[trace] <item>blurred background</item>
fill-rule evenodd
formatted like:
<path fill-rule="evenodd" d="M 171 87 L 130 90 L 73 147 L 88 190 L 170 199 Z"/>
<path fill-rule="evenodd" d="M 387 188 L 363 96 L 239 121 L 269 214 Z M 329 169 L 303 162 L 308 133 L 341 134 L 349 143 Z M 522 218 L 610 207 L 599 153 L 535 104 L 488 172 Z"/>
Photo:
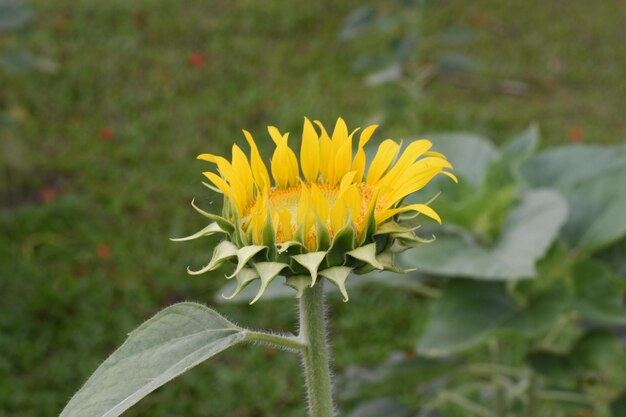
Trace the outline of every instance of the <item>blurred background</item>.
<path fill-rule="evenodd" d="M 264 126 L 277 125 L 298 141 L 303 115 L 331 124 L 341 115 L 351 127 L 381 123 L 376 139 L 408 139 L 427 132 L 466 130 L 488 137 L 498 146 L 536 121 L 542 134 L 541 148 L 570 144 L 620 144 L 626 137 L 626 49 L 624 45 L 626 5 L 623 1 L 493 0 L 368 1 L 244 1 L 179 2 L 162 0 L 0 1 L 0 416 L 53 416 L 129 332 L 161 308 L 178 301 L 191 300 L 213 305 L 224 282 L 221 273 L 189 278 L 184 268 L 207 262 L 214 242 L 209 239 L 175 244 L 167 238 L 191 234 L 206 224 L 188 205 L 194 196 L 205 208 L 219 207 L 222 201 L 200 184 L 205 164 L 194 159 L 200 152 L 227 154 L 232 143 L 245 144 L 240 129 L 250 130 L 267 156 L 271 145 Z M 130 416 L 304 416 L 303 385 L 296 357 L 270 348 L 242 346 L 220 355 L 151 395 L 126 414 Z M 334 364 L 339 379 L 348 369 L 380 363 L 394 351 L 413 358 L 417 339 L 428 318 L 429 306 L 423 294 L 379 286 L 355 287 L 348 304 L 331 297 Z M 233 321 L 248 326 L 284 330 L 294 329 L 295 300 L 285 299 L 255 304 L 223 304 L 218 309 Z M 592 416 L 597 411 L 583 402 L 572 408 L 547 410 L 545 416 Z M 340 396 L 340 408 L 347 412 L 356 402 Z M 443 416 L 480 415 L 452 409 Z"/>

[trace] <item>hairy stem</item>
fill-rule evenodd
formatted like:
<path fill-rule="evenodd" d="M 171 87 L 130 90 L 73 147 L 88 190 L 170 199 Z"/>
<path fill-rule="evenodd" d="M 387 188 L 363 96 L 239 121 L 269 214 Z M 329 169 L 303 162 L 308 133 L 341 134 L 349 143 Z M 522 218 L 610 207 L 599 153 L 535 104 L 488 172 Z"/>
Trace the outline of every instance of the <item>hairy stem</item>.
<path fill-rule="evenodd" d="M 300 332 L 299 336 L 306 346 L 302 352 L 309 411 L 311 417 L 334 417 L 328 348 L 326 338 L 326 320 L 324 304 L 323 281 L 318 283 L 311 288 L 304 291 L 299 304 Z"/>
<path fill-rule="evenodd" d="M 258 331 L 246 331 L 245 337 L 247 341 L 265 343 L 281 348 L 292 350 L 301 351 L 305 349 L 305 344 L 300 339 L 290 335 L 281 335 Z"/>

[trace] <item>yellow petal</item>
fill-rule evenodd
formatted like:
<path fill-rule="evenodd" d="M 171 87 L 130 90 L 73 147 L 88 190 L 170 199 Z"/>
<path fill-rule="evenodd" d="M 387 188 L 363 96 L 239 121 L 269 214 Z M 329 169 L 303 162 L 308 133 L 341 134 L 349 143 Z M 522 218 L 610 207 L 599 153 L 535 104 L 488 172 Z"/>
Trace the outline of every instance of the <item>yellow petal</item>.
<path fill-rule="evenodd" d="M 331 184 L 335 184 L 339 182 L 351 169 L 352 157 L 352 139 L 350 135 L 344 142 L 338 150 L 335 156 L 334 169 L 332 173 L 333 178 L 331 180 Z"/>
<path fill-rule="evenodd" d="M 369 184 L 375 184 L 385 172 L 395 157 L 400 147 L 400 145 L 390 139 L 386 139 L 380 146 L 369 168 L 366 182 Z"/>
<path fill-rule="evenodd" d="M 296 155 L 288 146 L 287 139 L 288 135 L 286 134 L 276 148 L 271 161 L 271 167 L 272 175 L 279 188 L 287 188 L 299 183 L 299 173 Z"/>
<path fill-rule="evenodd" d="M 211 172 L 203 172 L 204 175 L 223 193 L 226 197 L 230 197 L 231 195 L 230 187 L 228 185 L 222 178 L 215 174 Z"/>
<path fill-rule="evenodd" d="M 303 174 L 306 180 L 312 183 L 317 180 L 320 164 L 320 158 L 319 139 L 317 133 L 308 118 L 305 117 L 302 137 L 302 141 L 300 157 L 301 165 Z"/>
<path fill-rule="evenodd" d="M 387 208 L 390 207 L 398 201 L 422 188 L 432 180 L 437 174 L 441 172 L 441 167 L 430 167 L 428 168 L 422 169 L 407 177 L 405 181 L 400 183 L 399 187 L 395 188 L 393 192 L 390 193 L 383 208 Z"/>
<path fill-rule="evenodd" d="M 455 175 L 451 173 L 446 171 L 442 171 L 441 173 L 447 176 L 452 179 L 455 183 L 458 183 L 458 179 Z"/>
<path fill-rule="evenodd" d="M 348 211 L 346 203 L 344 199 L 338 199 L 333 206 L 330 211 L 330 222 L 332 230 L 337 231 L 345 225 Z"/>
<path fill-rule="evenodd" d="M 251 149 L 251 167 L 254 179 L 260 189 L 268 188 L 271 184 L 270 183 L 268 171 L 266 166 L 261 157 L 256 144 L 251 134 L 247 131 L 243 130 L 244 135 Z"/>
<path fill-rule="evenodd" d="M 235 144 L 232 148 L 232 164 L 236 176 L 240 185 L 244 190 L 246 198 L 245 204 L 247 205 L 253 198 L 254 183 L 252 171 L 247 157 L 243 151 Z"/>
<path fill-rule="evenodd" d="M 288 135 L 282 135 L 279 131 L 275 126 L 268 126 L 267 129 L 272 139 L 276 145 L 277 146 L 281 145 L 282 143 L 286 142 L 286 137 L 284 137 Z"/>
<path fill-rule="evenodd" d="M 447 159 L 447 158 L 444 154 L 437 152 L 433 151 L 424 152 L 426 153 L 424 154 L 428 156 L 433 156 L 438 157 L 443 159 Z"/>
<path fill-rule="evenodd" d="M 409 166 L 410 166 L 432 146 L 431 142 L 427 140 L 416 140 L 408 145 L 394 166 L 380 180 L 380 184 L 389 184 L 393 185 L 393 182 L 404 173 Z"/>
<path fill-rule="evenodd" d="M 361 198 L 356 186 L 352 184 L 343 192 L 342 198 L 345 202 L 346 206 L 350 213 L 353 219 L 357 219 L 360 215 L 362 210 L 361 203 Z"/>
<path fill-rule="evenodd" d="M 356 171 L 351 171 L 347 173 L 346 173 L 341 180 L 340 186 L 337 198 L 341 198 L 344 193 L 347 189 L 353 182 L 353 180 L 356 174 Z"/>
<path fill-rule="evenodd" d="M 355 178 L 355 182 L 361 182 L 364 174 L 366 162 L 366 156 L 364 151 L 364 147 L 368 142 L 372 136 L 378 125 L 371 125 L 364 129 L 360 134 L 358 148 L 356 154 L 352 163 L 352 168 L 350 168 L 356 172 Z"/>
<path fill-rule="evenodd" d="M 328 202 L 326 198 L 321 191 L 317 185 L 313 183 L 311 186 L 311 199 L 317 213 L 320 218 L 324 224 L 327 220 L 329 215 L 329 207 Z"/>
<path fill-rule="evenodd" d="M 409 211 L 415 211 L 425 215 L 435 220 L 441 224 L 441 219 L 439 215 L 430 207 L 424 204 L 413 204 L 393 209 L 384 210 L 376 214 L 376 219 L 377 223 L 383 222 L 389 218 L 399 213 Z"/>
<path fill-rule="evenodd" d="M 280 224 L 280 231 L 283 233 L 284 241 L 289 241 L 293 239 L 293 235 L 291 221 L 291 214 L 288 209 L 283 209 L 278 212 Z"/>
<path fill-rule="evenodd" d="M 319 147 L 320 163 L 320 172 L 325 182 L 329 182 L 330 176 L 330 168 L 333 162 L 332 147 L 332 143 L 330 138 L 326 130 L 323 125 L 320 121 L 316 120 L 314 123 L 319 127 L 321 132 L 320 135 Z"/>

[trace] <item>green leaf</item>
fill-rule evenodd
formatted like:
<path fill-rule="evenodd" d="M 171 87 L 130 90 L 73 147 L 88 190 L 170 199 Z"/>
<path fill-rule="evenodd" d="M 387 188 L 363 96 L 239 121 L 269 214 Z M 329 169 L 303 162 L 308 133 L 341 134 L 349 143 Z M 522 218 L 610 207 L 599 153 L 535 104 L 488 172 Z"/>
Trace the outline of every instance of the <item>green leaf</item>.
<path fill-rule="evenodd" d="M 593 251 L 612 243 L 626 235 L 626 222 L 623 222 L 623 214 L 626 210 L 626 145 L 621 144 L 610 146 L 589 146 L 583 145 L 567 146 L 546 151 L 528 160 L 521 168 L 523 176 L 532 186 L 553 186 L 562 191 L 567 198 L 571 208 L 571 216 L 563 231 L 566 238 L 572 246 L 580 249 Z"/>
<path fill-rule="evenodd" d="M 529 338 L 535 337 L 548 331 L 553 326 L 560 316 L 569 306 L 571 299 L 568 293 L 562 288 L 555 288 L 547 292 L 535 295 L 528 300 L 526 305 L 516 312 L 505 322 L 501 326 L 502 329 L 515 331 Z"/>
<path fill-rule="evenodd" d="M 372 266 L 377 269 L 382 270 L 384 269 L 384 265 L 376 259 L 376 243 L 372 243 L 356 248 L 350 251 L 346 254 L 354 258 Z"/>
<path fill-rule="evenodd" d="M 292 259 L 299 263 L 301 265 L 305 267 L 310 273 L 310 286 L 314 285 L 317 279 L 317 275 L 318 269 L 320 265 L 326 256 L 326 252 L 312 252 L 293 256 Z"/>
<path fill-rule="evenodd" d="M 487 184 L 491 188 L 507 186 L 509 184 L 515 182 L 521 177 L 520 168 L 525 161 L 534 154 L 537 149 L 539 142 L 539 130 L 536 125 L 532 125 L 519 135 L 510 140 L 503 146 L 501 158 L 497 160 L 489 167 L 488 172 Z"/>
<path fill-rule="evenodd" d="M 520 169 L 524 177 L 531 185 L 537 187 L 547 186 L 562 189 L 567 189 L 584 180 L 611 172 L 615 169 L 623 167 L 626 162 L 626 145 L 621 144 L 612 146 L 584 145 L 573 145 L 556 148 L 545 151 L 528 160 Z"/>
<path fill-rule="evenodd" d="M 189 236 L 181 238 L 170 238 L 171 241 L 176 241 L 176 242 L 193 240 L 198 238 L 212 235 L 216 233 L 226 233 L 218 224 L 214 222 L 209 225 L 203 229 Z"/>
<path fill-rule="evenodd" d="M 567 218 L 567 205 L 564 199 L 556 192 L 547 189 L 531 190 L 523 195 L 518 205 L 510 211 L 503 226 L 501 236 L 492 246 L 481 245 L 468 234 L 437 234 L 436 240 L 415 250 L 397 255 L 401 265 L 417 267 L 421 271 L 439 275 L 462 277 L 470 277 L 483 280 L 503 280 L 535 277 L 536 273 L 535 263 L 542 258 L 556 237 L 559 230 Z"/>
<path fill-rule="evenodd" d="M 483 182 L 488 168 L 499 156 L 499 152 L 494 146 L 490 140 L 484 137 L 469 133 L 437 133 L 424 136 L 433 142 L 433 149 L 444 154 L 454 167 L 454 171 L 455 175 L 462 177 L 475 186 L 479 185 Z"/>
<path fill-rule="evenodd" d="M 625 285 L 624 280 L 617 276 L 609 267 L 598 261 L 589 260 L 577 263 L 574 267 L 573 274 L 573 282 L 575 291 L 574 308 L 583 316 L 602 323 L 615 324 L 626 324 L 626 309 L 623 296 Z"/>
<path fill-rule="evenodd" d="M 222 351 L 243 341 L 245 336 L 244 330 L 238 327 L 207 307 L 193 303 L 180 303 L 164 309 L 131 333 L 125 343 L 102 364 L 70 401 L 61 413 L 60 417 L 117 417 L 151 392 L 193 367 Z"/>
<path fill-rule="evenodd" d="M 621 169 L 616 169 L 609 173 L 580 182 L 574 187 L 564 191 L 571 208 L 571 216 L 563 231 L 563 233 L 572 246 L 583 250 L 594 251 L 617 241 L 626 235 L 626 223 L 623 218 L 626 211 L 626 162 Z"/>
<path fill-rule="evenodd" d="M 605 329 L 592 329 L 581 336 L 577 341 L 570 353 L 571 360 L 582 371 L 609 369 L 620 359 L 622 348 L 621 344 L 614 334 Z"/>
<path fill-rule="evenodd" d="M 430 312 L 430 318 L 422 335 L 418 342 L 417 349 L 420 353 L 432 356 L 443 356 L 458 352 L 476 345 L 486 340 L 494 329 L 513 315 L 514 305 L 507 295 L 504 284 L 459 279 L 449 281 L 444 288 L 442 296 L 433 303 Z"/>

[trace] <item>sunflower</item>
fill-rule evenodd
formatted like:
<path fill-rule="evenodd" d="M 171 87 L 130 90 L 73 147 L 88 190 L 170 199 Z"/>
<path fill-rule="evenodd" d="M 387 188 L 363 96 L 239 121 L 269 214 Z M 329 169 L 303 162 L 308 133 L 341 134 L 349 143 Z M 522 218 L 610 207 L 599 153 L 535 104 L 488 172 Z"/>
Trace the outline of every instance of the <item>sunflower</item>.
<path fill-rule="evenodd" d="M 287 285 L 295 288 L 299 297 L 306 287 L 315 285 L 319 277 L 326 278 L 339 288 L 344 298 L 348 299 L 345 282 L 351 273 L 364 273 L 375 269 L 402 272 L 394 263 L 394 254 L 425 241 L 414 234 L 415 226 L 406 222 L 420 213 L 440 223 L 440 216 L 427 204 L 402 204 L 405 198 L 421 189 L 440 173 L 457 182 L 456 177 L 448 171 L 453 168 L 444 155 L 430 150 L 433 144 L 427 139 L 414 140 L 402 151 L 402 145 L 388 138 L 382 142 L 367 169 L 365 147 L 378 126 L 374 125 L 350 131 L 342 118 L 337 119 L 333 132 L 329 134 L 321 122 L 305 118 L 299 157 L 288 145 L 289 133 L 282 133 L 274 126 L 267 127 L 275 146 L 269 170 L 262 158 L 251 133 L 243 131 L 250 148 L 249 158 L 238 145 L 233 145 L 231 161 L 214 154 L 201 154 L 197 158 L 213 164 L 217 172 L 208 171 L 203 173 L 209 182 L 204 185 L 224 195 L 223 211 L 220 216 L 203 211 L 192 202 L 194 208 L 213 222 L 193 236 L 174 240 L 188 240 L 219 233 L 225 237 L 214 249 L 211 261 L 198 271 L 188 270 L 191 275 L 214 270 L 227 261 L 234 261 L 234 271 L 227 278 L 236 278 L 238 284 L 232 298 L 252 281 L 259 279 L 262 285 L 252 303 L 259 299 L 271 281 L 279 275 L 285 276 Z M 353 147 L 358 132 L 358 141 L 355 154 Z"/>

